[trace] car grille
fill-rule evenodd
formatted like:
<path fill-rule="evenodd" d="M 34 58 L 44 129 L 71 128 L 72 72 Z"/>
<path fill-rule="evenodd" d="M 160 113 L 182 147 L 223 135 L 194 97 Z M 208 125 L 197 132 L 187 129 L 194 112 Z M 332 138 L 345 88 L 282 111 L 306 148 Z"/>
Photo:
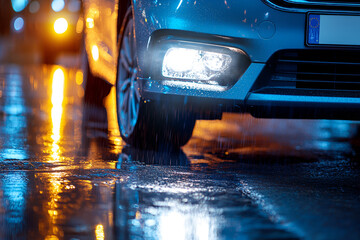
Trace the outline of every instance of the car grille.
<path fill-rule="evenodd" d="M 289 51 L 281 51 L 276 53 L 271 57 L 262 73 L 260 78 L 255 85 L 253 91 L 260 91 L 275 92 L 287 90 L 301 90 L 306 94 L 319 94 L 325 90 L 329 95 L 329 91 L 338 91 L 351 93 L 356 93 L 357 97 L 360 97 L 359 93 L 360 89 L 360 51 L 353 51 L 343 50 L 339 51 L 327 50 L 291 50 Z"/>
<path fill-rule="evenodd" d="M 267 0 L 270 2 L 274 4 L 279 6 L 291 8 L 296 7 L 296 8 L 315 9 L 323 9 L 344 10 L 359 10 L 360 6 L 360 0 Z"/>

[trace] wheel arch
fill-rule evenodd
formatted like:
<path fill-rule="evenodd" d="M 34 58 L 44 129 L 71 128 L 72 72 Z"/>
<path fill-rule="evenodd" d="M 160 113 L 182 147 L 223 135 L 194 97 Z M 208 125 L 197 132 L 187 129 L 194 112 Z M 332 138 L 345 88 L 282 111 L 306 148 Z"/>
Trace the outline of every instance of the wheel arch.
<path fill-rule="evenodd" d="M 117 27 L 117 33 L 118 37 L 121 30 L 122 24 L 123 26 L 123 21 L 126 15 L 128 9 L 132 4 L 133 6 L 132 0 L 119 0 L 118 3 L 118 10 Z M 119 43 L 119 39 L 117 39 L 118 41 Z"/>

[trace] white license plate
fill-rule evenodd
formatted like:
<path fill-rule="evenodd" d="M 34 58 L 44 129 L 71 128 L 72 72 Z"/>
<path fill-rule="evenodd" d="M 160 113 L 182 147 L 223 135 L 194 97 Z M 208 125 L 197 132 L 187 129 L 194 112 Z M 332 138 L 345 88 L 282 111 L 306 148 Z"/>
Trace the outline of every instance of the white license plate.
<path fill-rule="evenodd" d="M 360 16 L 336 15 L 330 15 L 308 14 L 307 29 L 307 45 L 332 45 L 355 46 L 360 46 Z"/>

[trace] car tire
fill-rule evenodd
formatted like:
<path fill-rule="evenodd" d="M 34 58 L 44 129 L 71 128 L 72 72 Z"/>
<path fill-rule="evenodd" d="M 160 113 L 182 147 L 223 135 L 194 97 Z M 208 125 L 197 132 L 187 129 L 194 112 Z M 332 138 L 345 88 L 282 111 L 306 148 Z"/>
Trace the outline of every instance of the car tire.
<path fill-rule="evenodd" d="M 116 105 L 119 127 L 121 136 L 125 142 L 133 146 L 144 149 L 165 147 L 178 148 L 186 144 L 191 137 L 195 124 L 195 118 L 193 114 L 185 110 L 184 106 L 169 106 L 156 102 L 146 102 L 140 95 L 140 86 L 137 81 L 137 57 L 134 33 L 134 22 L 131 9 L 130 7 L 125 16 L 120 32 L 116 87 Z"/>

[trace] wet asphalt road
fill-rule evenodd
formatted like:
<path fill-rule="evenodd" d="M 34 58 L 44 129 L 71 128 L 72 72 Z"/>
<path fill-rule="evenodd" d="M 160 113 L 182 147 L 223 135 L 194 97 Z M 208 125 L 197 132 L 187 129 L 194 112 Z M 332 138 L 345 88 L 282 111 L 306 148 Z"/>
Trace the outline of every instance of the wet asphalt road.
<path fill-rule="evenodd" d="M 0 65 L 0 239 L 203 239 L 360 239 L 360 138 L 356 123 L 342 121 L 259 120 L 246 115 L 225 114 L 222 121 L 198 121 L 192 139 L 182 150 L 173 152 L 142 151 L 126 146 L 119 136 L 114 107 L 114 91 L 106 99 L 104 108 L 83 106 L 82 72 L 78 69 L 47 65 Z"/>

